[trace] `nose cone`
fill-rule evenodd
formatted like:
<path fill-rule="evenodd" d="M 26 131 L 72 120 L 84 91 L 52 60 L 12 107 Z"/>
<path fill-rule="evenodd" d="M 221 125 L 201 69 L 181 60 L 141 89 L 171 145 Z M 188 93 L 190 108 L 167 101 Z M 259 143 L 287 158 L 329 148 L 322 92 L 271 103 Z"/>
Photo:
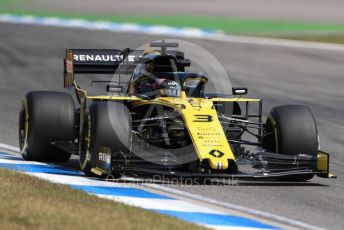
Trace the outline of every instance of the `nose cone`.
<path fill-rule="evenodd" d="M 224 170 L 228 168 L 228 159 L 224 156 L 227 155 L 223 152 L 217 149 L 213 149 L 208 154 L 209 156 L 208 160 L 209 159 L 210 168 L 214 170 Z"/>

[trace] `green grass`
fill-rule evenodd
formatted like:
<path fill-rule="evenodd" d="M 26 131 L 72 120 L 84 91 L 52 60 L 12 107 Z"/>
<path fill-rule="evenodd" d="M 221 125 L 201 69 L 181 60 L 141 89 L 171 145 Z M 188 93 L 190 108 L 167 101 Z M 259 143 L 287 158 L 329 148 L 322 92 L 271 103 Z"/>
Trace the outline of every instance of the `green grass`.
<path fill-rule="evenodd" d="M 7 170 L 0 169 L 0 229 L 68 229 L 81 229 L 85 230 L 104 229 L 195 229 L 201 229 L 201 227 L 166 216 L 107 200 L 98 198 L 87 194 L 81 191 L 74 190 L 67 186 L 51 183 L 25 174 Z"/>
<path fill-rule="evenodd" d="M 304 41 L 309 41 L 320 42 L 331 43 L 344 44 L 344 33 L 342 34 L 337 34 L 319 35 L 296 35 L 274 36 L 269 36 L 271 37 L 287 39 L 299 40 Z"/>
<path fill-rule="evenodd" d="M 344 23 L 315 23 L 301 22 L 260 20 L 235 18 L 196 16 L 168 16 L 164 15 L 142 16 L 132 16 L 100 15 L 94 14 L 57 12 L 37 11 L 30 9 L 25 9 L 20 7 L 21 4 L 11 2 L 8 0 L 0 0 L 0 14 L 31 15 L 46 17 L 74 18 L 83 19 L 94 21 L 107 21 L 121 23 L 133 23 L 143 25 L 163 25 L 177 27 L 189 27 L 220 31 L 232 34 L 248 35 L 283 38 L 310 41 L 343 43 L 344 31 Z M 22 0 L 13 0 L 16 1 L 24 1 Z"/>
<path fill-rule="evenodd" d="M 74 14 L 59 12 L 44 12 L 6 7 L 0 5 L 0 13 L 8 13 L 20 15 L 27 14 L 47 17 L 77 18 L 91 20 L 103 20 L 122 23 L 134 23 L 144 25 L 163 25 L 179 27 L 189 27 L 202 28 L 212 30 L 218 30 L 229 33 L 250 34 L 278 34 L 295 33 L 299 34 L 314 33 L 344 33 L 344 24 L 337 23 L 313 23 L 301 22 L 279 21 L 258 20 L 217 17 L 195 16 L 145 16 L 126 16 L 104 15 L 89 14 L 73 13 Z"/>

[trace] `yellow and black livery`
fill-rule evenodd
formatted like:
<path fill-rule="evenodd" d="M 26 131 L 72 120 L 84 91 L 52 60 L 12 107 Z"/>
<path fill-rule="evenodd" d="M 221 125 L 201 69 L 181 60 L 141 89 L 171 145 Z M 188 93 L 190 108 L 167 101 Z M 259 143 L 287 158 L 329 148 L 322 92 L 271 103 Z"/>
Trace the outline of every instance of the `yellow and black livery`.
<path fill-rule="evenodd" d="M 152 43 L 148 50 L 133 50 L 67 49 L 64 64 L 64 88 L 74 88 L 79 106 L 75 109 L 74 128 L 74 138 L 70 140 L 50 140 L 49 144 L 57 148 L 78 153 L 81 168 L 86 174 L 95 176 L 130 174 L 161 174 L 171 176 L 236 178 L 249 179 L 259 179 L 270 178 L 304 181 L 310 179 L 315 175 L 328 178 L 333 177 L 329 172 L 329 154 L 319 150 L 318 132 L 313 114 L 308 107 L 299 105 L 279 106 L 272 109 L 265 123 L 262 118 L 262 99 L 244 98 L 247 93 L 247 88 L 231 88 L 227 96 L 207 93 L 205 89 L 208 79 L 206 75 L 184 71 L 192 63 L 184 57 L 184 53 L 176 50 L 170 50 L 166 48 L 178 48 L 178 43 Z M 107 94 L 92 96 L 78 86 L 76 78 L 77 74 L 111 74 L 112 80 L 105 81 Z M 29 131 L 30 126 L 27 122 L 30 110 L 25 103 L 21 116 L 19 133 L 21 148 L 27 148 Z M 121 81 L 124 75 L 128 77 L 126 82 Z M 249 166 L 248 172 L 243 171 Z"/>

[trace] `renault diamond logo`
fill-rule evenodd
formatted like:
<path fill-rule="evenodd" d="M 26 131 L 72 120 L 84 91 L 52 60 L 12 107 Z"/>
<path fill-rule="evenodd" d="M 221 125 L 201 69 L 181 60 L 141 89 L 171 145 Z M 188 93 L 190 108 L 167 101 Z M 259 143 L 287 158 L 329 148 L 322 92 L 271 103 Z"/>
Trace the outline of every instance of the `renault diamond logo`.
<path fill-rule="evenodd" d="M 218 150 L 212 150 L 208 153 L 211 155 L 216 158 L 220 158 L 225 155 L 224 154 L 224 153 Z"/>

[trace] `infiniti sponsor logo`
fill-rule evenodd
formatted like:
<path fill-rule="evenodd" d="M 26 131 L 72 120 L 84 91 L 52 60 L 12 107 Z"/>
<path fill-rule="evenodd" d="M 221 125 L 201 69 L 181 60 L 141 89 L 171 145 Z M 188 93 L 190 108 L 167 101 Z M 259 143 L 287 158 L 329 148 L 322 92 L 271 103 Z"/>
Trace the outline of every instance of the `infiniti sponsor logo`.
<path fill-rule="evenodd" d="M 179 84 L 177 82 L 173 81 L 169 81 L 168 84 L 170 86 L 178 86 Z"/>

